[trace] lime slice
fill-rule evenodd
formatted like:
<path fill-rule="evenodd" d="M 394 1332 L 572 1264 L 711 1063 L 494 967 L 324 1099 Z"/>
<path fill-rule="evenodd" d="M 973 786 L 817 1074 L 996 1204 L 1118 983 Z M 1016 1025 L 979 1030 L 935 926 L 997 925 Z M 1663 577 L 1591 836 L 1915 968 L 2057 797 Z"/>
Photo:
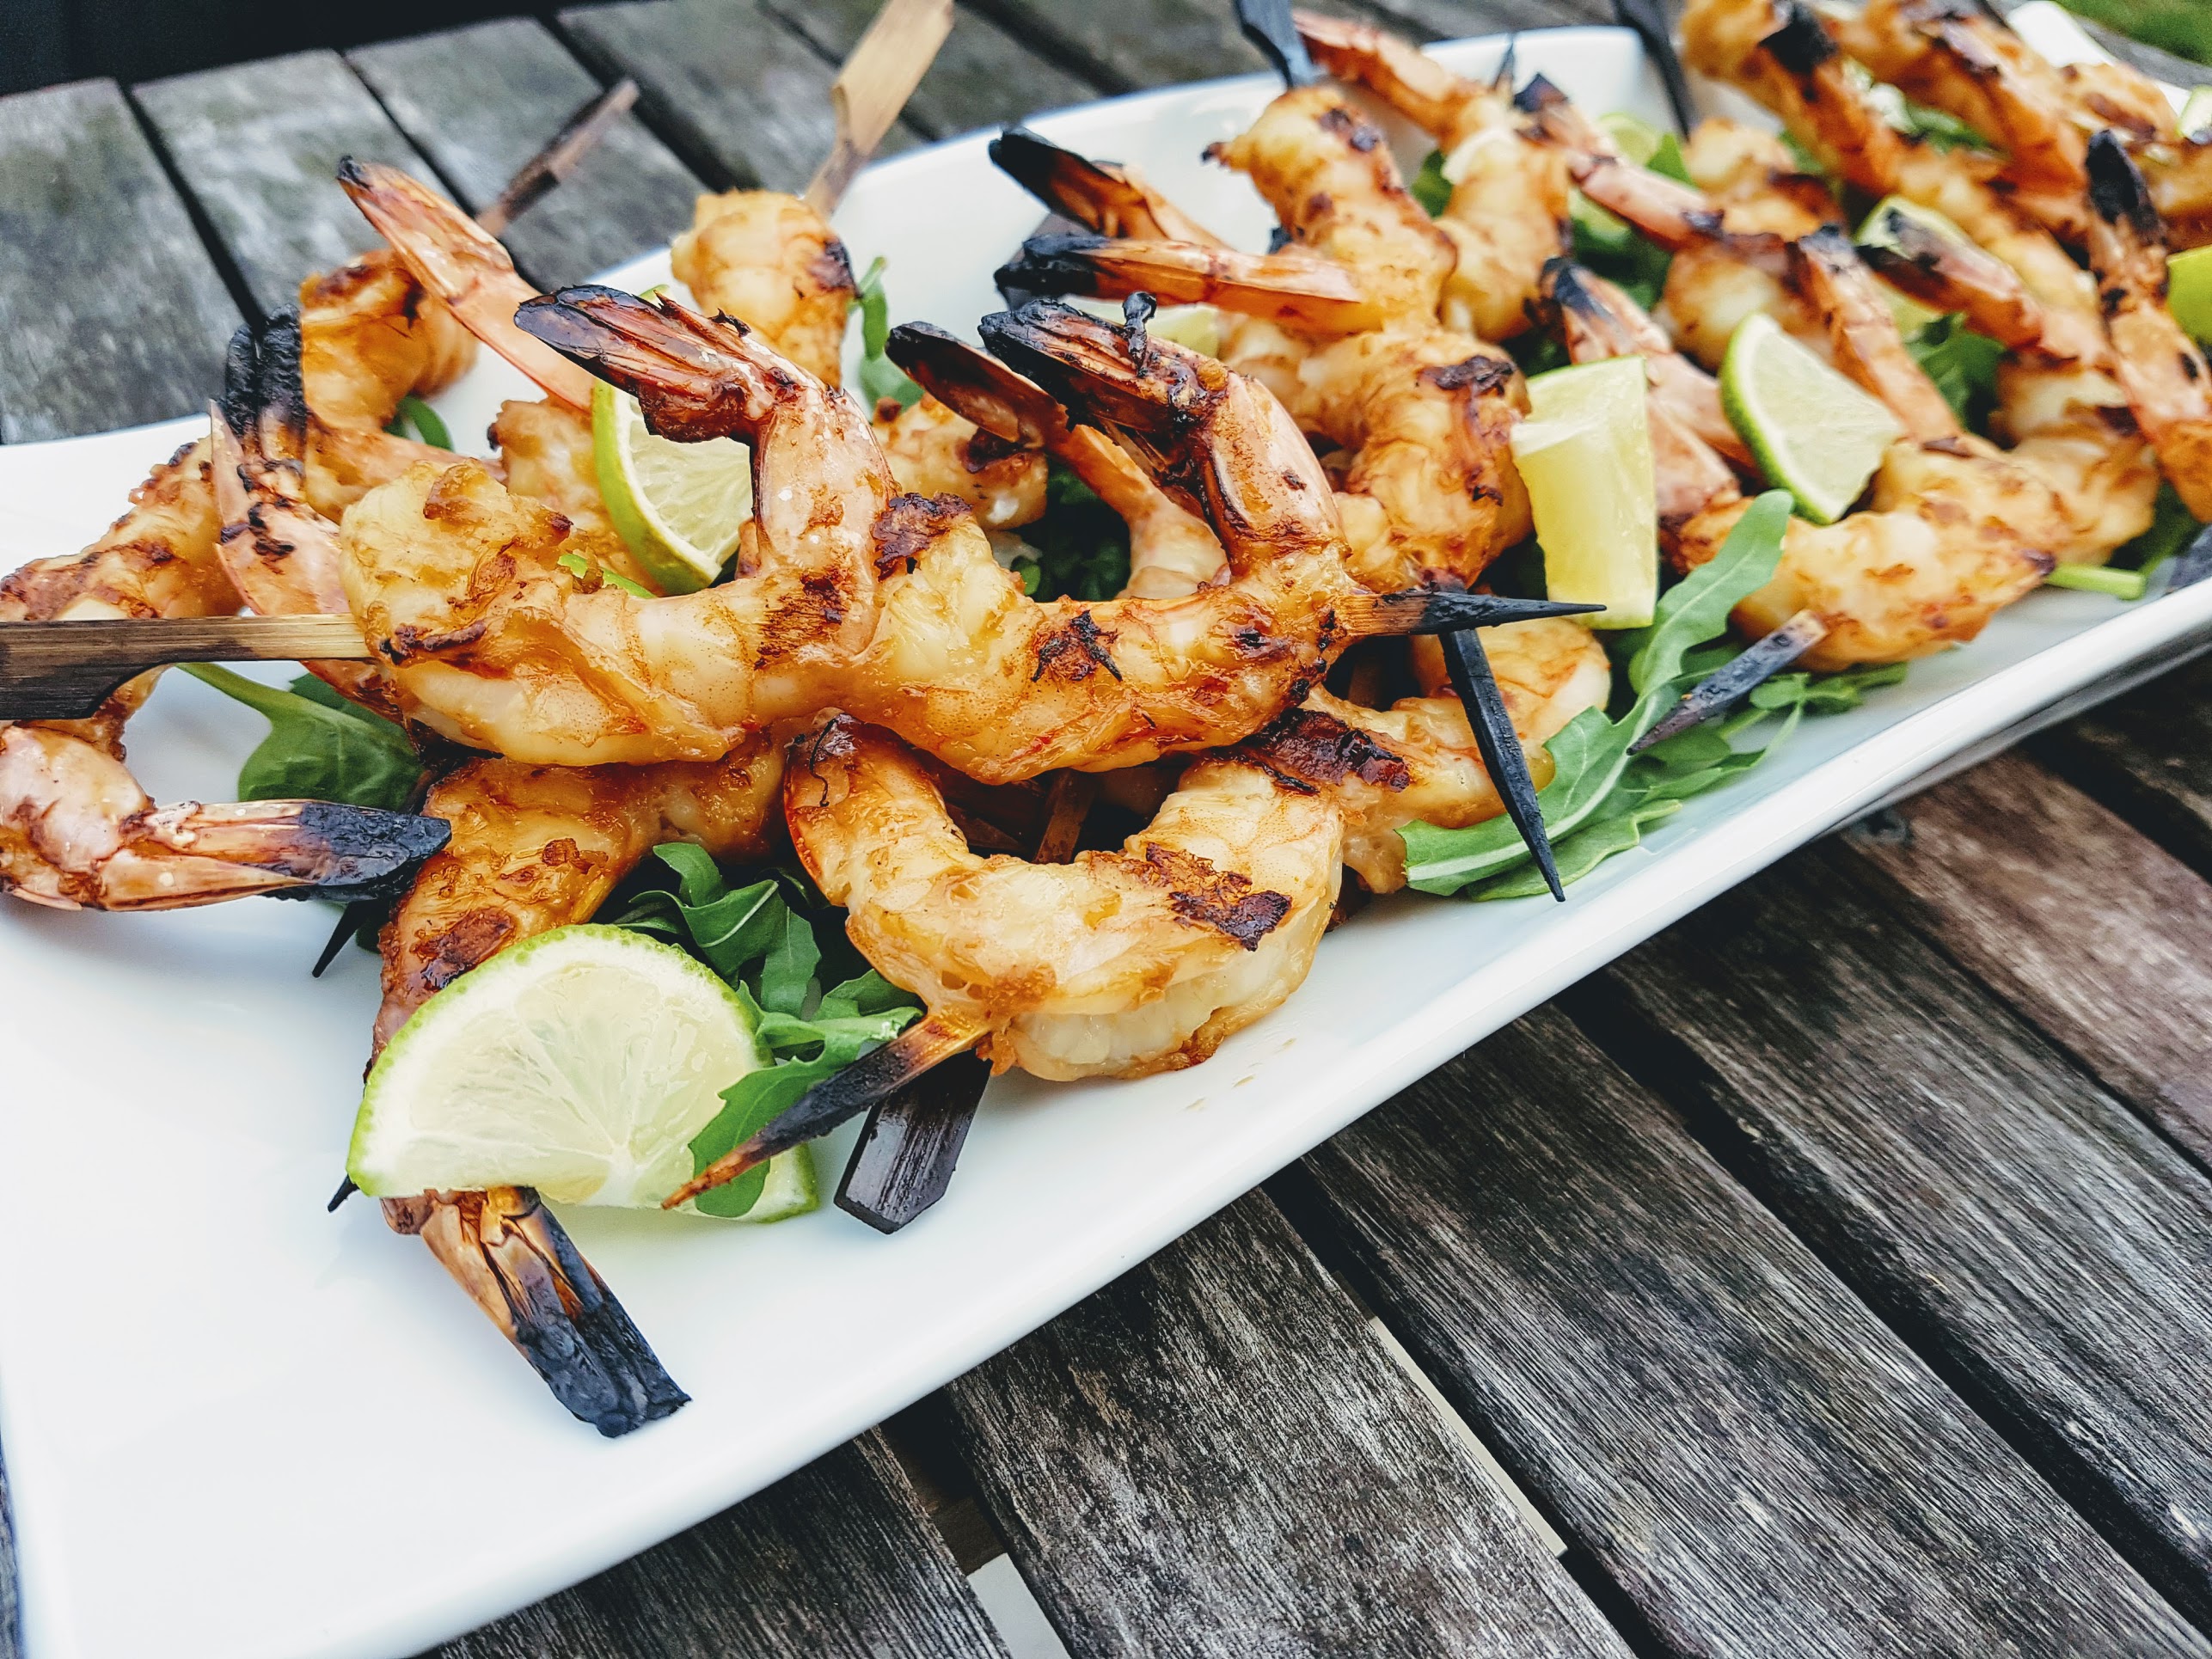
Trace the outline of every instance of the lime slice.
<path fill-rule="evenodd" d="M 1547 594 L 1556 600 L 1599 603 L 1607 609 L 1587 620 L 1594 628 L 1630 628 L 1651 624 L 1657 591 L 1655 471 L 1648 425 L 1645 370 L 1641 357 L 1627 357 L 1553 370 L 1528 381 L 1532 413 L 1516 426 L 1510 438 L 1516 462 L 1529 495 L 1538 538 L 1544 552 Z"/>
<path fill-rule="evenodd" d="M 2169 290 L 2167 302 L 2171 314 L 2188 333 L 2201 341 L 2212 342 L 2212 245 L 2191 249 L 2171 256 L 2168 262 Z"/>
<path fill-rule="evenodd" d="M 669 594 L 695 591 L 714 581 L 737 546 L 740 530 L 751 514 L 751 455 L 746 446 L 729 438 L 682 444 L 648 432 L 637 400 L 604 382 L 594 382 L 592 407 L 595 465 L 603 496 L 614 525 L 640 564 Z"/>
<path fill-rule="evenodd" d="M 1749 447 L 1771 482 L 1791 491 L 1805 516 L 1817 523 L 1832 523 L 1850 511 L 1890 444 L 1903 435 L 1903 427 L 1886 407 L 1789 336 L 1768 315 L 1755 313 L 1737 328 L 1724 359 L 1719 379 L 1724 412 Z"/>
<path fill-rule="evenodd" d="M 550 1199 L 583 1204 L 654 1208 L 695 1172 L 689 1142 L 721 1109 L 721 1091 L 765 1063 L 747 1007 L 722 980 L 684 952 L 622 928 L 585 924 L 555 929 L 497 956 L 425 1002 L 388 1045 L 370 1074 L 352 1134 L 347 1172 L 363 1191 L 375 1197 L 509 1185 L 534 1186 Z M 799 1187 L 812 1194 L 812 1167 L 769 1178 L 787 1214 Z"/>
<path fill-rule="evenodd" d="M 2178 113 L 2178 130 L 2183 139 L 2192 139 L 2212 126 L 2212 86 L 2198 85 L 2191 89 Z"/>
<path fill-rule="evenodd" d="M 1667 134 L 1645 119 L 1627 112 L 1612 111 L 1597 117 L 1596 124 L 1624 160 L 1639 166 L 1647 165 L 1657 153 Z"/>
<path fill-rule="evenodd" d="M 1945 241 L 1974 246 L 1972 240 L 1946 215 L 1892 194 L 1879 200 L 1860 224 L 1855 240 L 1862 245 L 1894 247 L 1897 240 L 1890 218 L 1893 212 L 1927 229 Z M 1885 281 L 1879 285 L 1901 333 L 1909 336 L 1943 315 L 1898 291 Z"/>

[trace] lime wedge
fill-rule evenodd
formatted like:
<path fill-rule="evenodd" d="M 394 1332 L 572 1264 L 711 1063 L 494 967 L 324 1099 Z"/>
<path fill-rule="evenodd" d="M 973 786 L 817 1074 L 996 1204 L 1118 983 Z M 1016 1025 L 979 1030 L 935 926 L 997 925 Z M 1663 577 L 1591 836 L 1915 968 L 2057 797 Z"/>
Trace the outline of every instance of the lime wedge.
<path fill-rule="evenodd" d="M 361 1190 L 376 1197 L 510 1185 L 534 1186 L 549 1198 L 581 1204 L 653 1208 L 695 1172 L 689 1142 L 721 1108 L 721 1091 L 765 1063 L 746 1005 L 714 972 L 682 951 L 622 928 L 585 924 L 555 929 L 497 956 L 425 1002 L 388 1045 L 371 1072 L 354 1127 L 347 1171 Z M 812 1207 L 810 1166 L 769 1172 L 769 1187 L 786 1214 L 802 1194 Z"/>
<path fill-rule="evenodd" d="M 1528 381 L 1532 414 L 1516 426 L 1510 438 L 1516 462 L 1529 495 L 1537 536 L 1544 552 L 1547 594 L 1554 600 L 1602 603 L 1607 609 L 1586 620 L 1596 628 L 1630 628 L 1651 624 L 1657 591 L 1655 470 L 1648 425 L 1645 372 L 1642 358 L 1627 357 L 1553 370 Z"/>
<path fill-rule="evenodd" d="M 1639 166 L 1647 165 L 1657 153 L 1666 136 L 1659 128 L 1640 117 L 1627 112 L 1612 111 L 1597 117 L 1596 123 L 1624 160 Z"/>
<path fill-rule="evenodd" d="M 2178 130 L 2183 139 L 2192 139 L 2212 127 L 2212 86 L 2198 85 L 2191 89 L 2178 113 Z"/>
<path fill-rule="evenodd" d="M 682 444 L 648 432 L 637 400 L 604 382 L 594 382 L 592 411 L 596 471 L 610 517 L 639 562 L 669 594 L 695 591 L 714 581 L 735 549 L 743 526 L 751 515 L 751 455 L 746 446 L 729 438 Z"/>
<path fill-rule="evenodd" d="M 1755 313 L 1737 328 L 1724 359 L 1719 381 L 1724 410 L 1772 482 L 1792 492 L 1805 516 L 1817 523 L 1832 523 L 1850 511 L 1889 445 L 1903 434 L 1903 427 L 1886 407 L 1789 336 L 1768 315 Z"/>
<path fill-rule="evenodd" d="M 2212 342 L 2212 245 L 2190 249 L 2170 257 L 2168 263 L 2169 292 L 2167 301 L 2170 312 L 2184 330 L 2199 340 Z"/>

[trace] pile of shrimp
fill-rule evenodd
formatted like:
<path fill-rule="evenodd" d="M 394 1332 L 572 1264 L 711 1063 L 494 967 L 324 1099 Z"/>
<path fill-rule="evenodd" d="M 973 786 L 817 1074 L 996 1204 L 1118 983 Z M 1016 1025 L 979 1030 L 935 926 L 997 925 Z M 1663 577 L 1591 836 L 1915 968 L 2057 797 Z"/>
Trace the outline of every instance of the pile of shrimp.
<path fill-rule="evenodd" d="M 1823 177 L 1767 132 L 1709 119 L 1682 144 L 1688 186 L 1633 164 L 1553 87 L 1472 83 L 1370 25 L 1299 13 L 1296 24 L 1329 83 L 1286 90 L 1208 158 L 1246 175 L 1281 221 L 1273 252 L 1234 248 L 1133 173 L 1009 129 L 993 158 L 1081 232 L 1032 238 L 999 273 L 1020 303 L 981 320 L 982 351 L 925 323 L 895 330 L 891 350 L 922 395 L 867 408 L 840 384 L 853 266 L 830 226 L 798 199 L 762 190 L 702 196 L 671 254 L 691 303 L 590 286 L 536 294 L 494 239 L 438 194 L 388 166 L 346 162 L 340 181 L 389 246 L 303 285 L 297 311 L 240 334 L 206 437 L 164 463 L 93 547 L 0 582 L 0 620 L 346 612 L 371 657 L 307 665 L 340 693 L 408 725 L 439 760 L 414 814 L 367 814 L 306 803 L 157 806 L 129 778 L 120 735 L 153 676 L 125 686 L 92 720 L 0 725 L 0 891 L 64 908 L 161 908 L 286 889 L 348 896 L 407 878 L 383 928 L 373 1054 L 439 989 L 512 945 L 591 915 L 655 845 L 681 839 L 741 862 L 794 855 L 878 971 L 926 1004 L 933 1041 L 1046 1078 L 1132 1077 L 1195 1064 L 1297 989 L 1346 895 L 1405 885 L 1404 825 L 1471 825 L 1504 809 L 1430 634 L 1483 612 L 1468 593 L 1532 526 L 1509 440 L 1529 401 L 1516 352 L 1547 338 L 1573 361 L 1644 360 L 1663 551 L 1682 571 L 1713 557 L 1762 481 L 1713 377 L 1736 326 L 1764 313 L 1892 411 L 1899 428 L 1858 511 L 1829 525 L 1792 520 L 1776 573 L 1731 619 L 1749 640 L 1811 614 L 1814 670 L 1902 662 L 1965 642 L 2064 561 L 2100 563 L 2149 526 L 2161 480 L 2212 518 L 2212 378 L 2164 304 L 2166 241 L 2212 238 L 2212 152 L 2179 144 L 2163 96 L 2120 69 L 2052 70 L 1990 19 L 1927 0 L 1875 0 L 1847 21 L 1774 0 L 1691 0 L 1682 24 L 1692 63 L 1768 105 Z M 576 1412 L 616 1433 L 682 1403 L 596 1276 L 525 1188 L 386 1201 L 392 1226 L 420 1235 Z M 690 593 L 658 592 L 599 493 L 589 410 L 596 379 L 635 397 L 654 433 L 749 445 L 756 506 L 726 579 Z M 1581 621 L 1553 615 L 1485 627 L 1481 640 L 1538 785 L 1551 774 L 1542 743 L 1612 693 L 1607 654 Z M 1003 557 L 1045 508 L 1051 468 L 1070 473 L 1127 524 L 1127 586 L 1106 600 L 1032 597 Z M 482 343 L 530 376 L 544 395 L 502 406 L 486 458 L 462 458 L 388 433 L 401 401 L 449 384 Z M 1990 432 L 1967 431 L 1902 338 L 1884 283 L 1992 336 L 2006 348 Z M 1573 260 L 1576 191 L 1673 255 L 1652 310 Z M 1431 136 L 1452 191 L 1436 217 L 1415 202 L 1356 88 Z M 1891 127 L 1854 64 L 1988 135 L 1994 148 L 1938 150 Z M 990 836 L 988 804 L 1104 801 L 1088 836 Z M 1938 209 L 1960 235 L 1900 220 L 1880 248 L 1854 248 L 1838 191 Z M 1202 354 L 1146 326 L 1155 303 L 1212 307 L 1219 346 Z M 1119 319 L 1043 295 L 1124 303 Z"/>

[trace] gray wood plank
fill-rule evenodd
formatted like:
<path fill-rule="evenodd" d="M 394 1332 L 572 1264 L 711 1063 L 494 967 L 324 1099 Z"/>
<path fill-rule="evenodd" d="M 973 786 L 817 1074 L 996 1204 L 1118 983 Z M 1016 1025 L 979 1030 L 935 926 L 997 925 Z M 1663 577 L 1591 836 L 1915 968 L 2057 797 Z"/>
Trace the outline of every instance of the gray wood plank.
<path fill-rule="evenodd" d="M 1341 1652 L 1508 1655 L 1623 1653 L 1616 1638 L 1550 1558 L 1265 1198 L 1254 1194 L 947 1390 L 957 1442 L 976 1475 L 984 1506 L 1056 1630 L 1074 1655 L 1255 1656 Z"/>
<path fill-rule="evenodd" d="M 1728 1656 L 2201 1652 L 2204 1645 L 2028 1466 L 1692 1141 L 1672 1115 L 1608 1061 L 1554 1008 L 1499 1033 L 1323 1147 L 1280 1185 L 1311 1236 L 1336 1234 L 1357 1286 L 1557 1527 L 1618 1586 L 1664 1651 Z"/>
<path fill-rule="evenodd" d="M 161 166 L 113 83 L 95 80 L 0 99 L 0 441 L 21 442 L 94 432 L 190 413 L 219 387 L 223 346 L 240 320 L 237 309 Z"/>
<path fill-rule="evenodd" d="M 317 51 L 144 83 L 132 90 L 178 172 L 263 314 L 296 305 L 300 281 L 380 243 L 378 236 L 334 182 L 336 163 L 346 155 L 387 162 L 436 181 L 425 161 L 334 52 Z"/>
<path fill-rule="evenodd" d="M 2031 744 L 2033 753 L 2141 828 L 2208 878 L 2212 878 L 2212 657 L 2206 657 L 2045 734 Z"/>
<path fill-rule="evenodd" d="M 1255 71 L 1267 65 L 1239 32 L 1233 7 L 1224 0 L 1116 0 L 1111 4 L 1070 4 L 1065 0 L 972 0 L 1022 45 L 1066 64 L 1100 87 L 1119 91 Z"/>
<path fill-rule="evenodd" d="M 492 203 L 514 174 L 601 85 L 542 23 L 529 18 L 509 18 L 449 33 L 357 48 L 347 59 L 394 119 L 472 212 Z M 577 170 L 511 225 L 503 237 L 522 270 L 542 290 L 577 282 L 667 242 L 690 223 L 693 199 L 703 187 L 695 174 L 632 113 L 619 119 Z"/>
<path fill-rule="evenodd" d="M 2111 813 L 2017 752 L 1986 763 L 1903 804 L 1898 811 L 1910 839 L 1853 835 L 1844 842 L 1906 895 L 1914 915 L 1949 953 L 2203 1161 L 2212 1161 L 2212 886 Z"/>
<path fill-rule="evenodd" d="M 835 65 L 753 0 L 636 0 L 561 12 L 558 19 L 571 44 L 608 81 L 628 73 L 640 84 L 640 113 L 698 174 L 719 188 L 742 186 L 801 189 L 832 146 L 835 127 L 827 95 Z M 913 128 L 896 124 L 880 148 L 887 155 L 917 142 Z"/>
<path fill-rule="evenodd" d="M 906 106 L 904 118 L 921 135 L 941 139 L 981 126 L 1002 125 L 1097 96 L 1096 88 L 1037 54 L 988 18 L 965 7 L 957 9 L 953 30 Z M 831 61 L 841 61 L 857 42 L 879 9 L 879 0 L 765 0 L 765 3 Z"/>
<path fill-rule="evenodd" d="M 2212 1421 L 2202 1406 L 2212 1383 L 2212 1180 L 1958 970 L 1908 925 L 1867 902 L 1836 862 L 1850 855 L 1823 845 L 1719 899 L 1610 969 L 1571 1007 L 1682 1104 L 1727 1163 L 2107 1534 L 2153 1583 L 2201 1622 L 2212 1618 Z"/>
<path fill-rule="evenodd" d="M 632 1659 L 632 1656 L 715 1659 L 962 1659 L 1005 1651 L 881 1436 L 871 1431 L 730 1510 L 587 1582 L 437 1650 L 437 1659 Z"/>
<path fill-rule="evenodd" d="M 1454 39 L 1516 30 L 1579 24 L 1611 24 L 1615 21 L 1608 0 L 1366 0 L 1369 6 L 1388 21 L 1415 38 Z"/>

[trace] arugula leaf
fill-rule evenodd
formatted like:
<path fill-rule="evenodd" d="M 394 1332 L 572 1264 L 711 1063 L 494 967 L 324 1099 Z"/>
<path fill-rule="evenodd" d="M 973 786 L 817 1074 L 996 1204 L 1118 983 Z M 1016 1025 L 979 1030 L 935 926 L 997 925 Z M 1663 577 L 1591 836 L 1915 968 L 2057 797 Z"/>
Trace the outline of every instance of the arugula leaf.
<path fill-rule="evenodd" d="M 886 357 L 889 328 L 887 299 L 882 281 L 887 260 L 879 254 L 859 281 L 848 309 L 861 312 L 863 354 L 857 379 L 860 389 L 871 403 L 894 398 L 904 409 L 921 398 L 923 390 Z"/>
<path fill-rule="evenodd" d="M 1999 342 L 1968 329 L 1963 314 L 1952 314 L 1930 321 L 1906 340 L 1909 351 L 1943 395 L 1963 425 L 1978 432 L 1983 430 L 1995 402 L 1995 375 L 2005 349 Z"/>
<path fill-rule="evenodd" d="M 2136 570 L 2148 575 L 2185 549 L 2202 527 L 2168 482 L 2160 481 L 2152 523 L 2147 530 L 2117 549 L 2109 563 L 2111 567 Z"/>
<path fill-rule="evenodd" d="M 728 982 L 746 1006 L 773 1063 L 747 1075 L 723 1092 L 724 1107 L 690 1142 L 697 1173 L 745 1139 L 822 1080 L 895 1035 L 920 1012 L 916 1000 L 868 968 L 817 994 L 818 974 L 826 957 L 853 958 L 837 913 L 785 871 L 773 871 L 734 887 L 707 852 L 686 842 L 655 848 L 659 863 L 675 878 L 674 889 L 655 886 L 638 890 L 610 921 L 684 947 Z M 700 1196 L 695 1206 L 704 1214 L 739 1217 L 753 1208 L 766 1181 L 765 1166 Z"/>
<path fill-rule="evenodd" d="M 1432 149 L 1425 158 L 1418 171 L 1407 183 L 1408 193 L 1431 218 L 1439 217 L 1448 205 L 1454 187 L 1443 173 L 1444 153 L 1439 149 Z"/>
<path fill-rule="evenodd" d="M 396 413 L 384 430 L 390 434 L 404 438 L 412 437 L 430 446 L 450 451 L 454 449 L 449 431 L 441 417 L 421 397 L 409 393 L 401 398 Z"/>
<path fill-rule="evenodd" d="M 1733 606 L 1770 580 L 1780 558 L 1791 500 L 1786 492 L 1769 491 L 1756 499 L 1732 529 L 1716 556 L 1661 596 L 1652 625 L 1623 636 L 1633 649 L 1628 676 L 1637 700 L 1617 722 L 1592 708 L 1578 715 L 1547 744 L 1554 763 L 1554 779 L 1537 797 L 1556 845 L 1603 815 L 1630 767 L 1629 745 L 1658 720 L 1691 683 L 1684 666 L 1691 650 L 1723 633 Z M 1398 831 L 1406 846 L 1408 884 L 1420 891 L 1447 894 L 1505 871 L 1528 859 L 1527 850 L 1509 818 L 1501 817 L 1456 830 L 1416 823 Z"/>
<path fill-rule="evenodd" d="M 1070 469 L 1056 458 L 1049 459 L 1045 513 L 1022 530 L 1026 552 L 1017 554 L 1012 566 L 1032 597 L 1047 600 L 1064 597 L 1096 603 L 1116 597 L 1128 582 L 1130 564 L 1128 526 Z"/>
<path fill-rule="evenodd" d="M 288 691 L 271 688 L 212 664 L 187 664 L 182 670 L 266 716 L 272 729 L 241 768 L 236 793 L 242 799 L 311 799 L 394 811 L 403 809 L 420 777 L 422 763 L 401 728 L 346 701 L 312 675 L 297 676 Z"/>
<path fill-rule="evenodd" d="M 1640 845 L 1642 828 L 1680 811 L 1680 801 L 1669 799 L 1640 802 L 1598 820 L 1554 849 L 1562 885 L 1577 881 L 1608 858 Z M 1531 862 L 1528 866 L 1483 881 L 1468 891 L 1468 897 L 1478 901 L 1534 897 L 1547 894 L 1549 888 L 1541 873 Z"/>

